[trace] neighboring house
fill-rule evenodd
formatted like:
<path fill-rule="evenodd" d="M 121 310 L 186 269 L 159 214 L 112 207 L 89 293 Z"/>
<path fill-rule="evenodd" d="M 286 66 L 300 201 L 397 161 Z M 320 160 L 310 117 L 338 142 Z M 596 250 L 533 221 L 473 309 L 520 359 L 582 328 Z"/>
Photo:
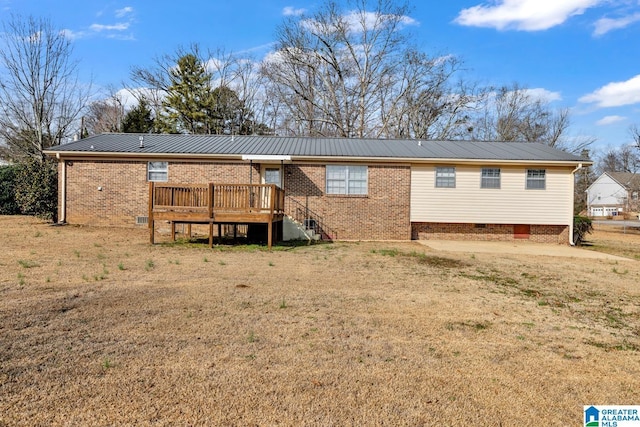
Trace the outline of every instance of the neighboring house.
<path fill-rule="evenodd" d="M 587 189 L 587 205 L 588 215 L 594 217 L 607 217 L 620 215 L 630 212 L 638 212 L 639 208 L 640 180 L 640 174 L 627 173 L 623 172 L 605 172 L 592 183 Z"/>
<path fill-rule="evenodd" d="M 125 226 L 144 224 L 149 211 L 149 180 L 181 184 L 242 184 L 275 183 L 285 190 L 285 216 L 307 226 L 316 225 L 323 238 L 338 240 L 478 239 L 485 240 L 528 239 L 539 242 L 568 243 L 572 234 L 574 172 L 591 161 L 536 143 L 516 143 L 238 136 L 104 134 L 53 148 L 46 153 L 59 159 L 59 219 L 68 223 Z"/>

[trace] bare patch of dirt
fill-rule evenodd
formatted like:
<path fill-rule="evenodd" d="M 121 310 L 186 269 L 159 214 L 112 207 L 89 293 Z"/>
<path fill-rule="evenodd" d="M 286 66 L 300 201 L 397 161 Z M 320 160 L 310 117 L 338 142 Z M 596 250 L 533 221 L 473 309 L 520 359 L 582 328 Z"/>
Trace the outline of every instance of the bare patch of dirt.
<path fill-rule="evenodd" d="M 503 254 L 439 253 L 416 243 L 340 243 L 266 248 L 250 246 L 208 248 L 205 244 L 149 245 L 147 230 L 65 226 L 57 228 L 27 217 L 0 217 L 0 425 L 526 425 L 544 420 L 553 425 L 576 425 L 582 421 L 582 404 L 626 404 L 637 401 L 640 380 L 640 263 Z M 597 231 L 590 237 L 594 246 L 620 251 L 640 246 L 640 237 Z"/>

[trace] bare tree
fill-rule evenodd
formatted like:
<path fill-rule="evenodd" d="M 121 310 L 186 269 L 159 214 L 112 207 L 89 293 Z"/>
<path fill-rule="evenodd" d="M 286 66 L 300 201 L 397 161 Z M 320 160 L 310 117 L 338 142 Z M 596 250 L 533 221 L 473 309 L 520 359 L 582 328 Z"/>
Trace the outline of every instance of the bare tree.
<path fill-rule="evenodd" d="M 597 167 L 600 172 L 617 172 L 638 173 L 640 170 L 640 154 L 634 145 L 624 145 L 624 146 L 608 149 L 605 153 L 600 156 L 597 163 Z"/>
<path fill-rule="evenodd" d="M 630 134 L 632 138 L 634 146 L 638 149 L 640 149 L 640 127 L 635 124 L 630 126 L 629 131 Z"/>
<path fill-rule="evenodd" d="M 429 69 L 429 72 L 420 71 L 416 73 L 415 79 L 406 94 L 395 113 L 398 119 L 390 128 L 393 132 L 387 137 L 416 138 L 421 139 L 452 140 L 465 139 L 468 134 L 468 122 L 471 114 L 474 114 L 478 100 L 483 98 L 484 90 L 461 80 L 452 84 L 452 76 L 457 71 L 460 63 L 456 58 L 450 57 L 442 60 L 443 63 L 437 64 Z"/>
<path fill-rule="evenodd" d="M 50 21 L 33 17 L 25 18 L 15 16 L 4 25 L 4 31 L 0 37 L 3 43 L 0 53 L 0 64 L 3 70 L 0 80 L 0 136 L 5 144 L 5 155 L 15 160 L 31 158 L 39 162 L 45 161 L 43 151 L 52 146 L 59 144 L 73 132 L 79 116 L 89 100 L 90 86 L 81 84 L 78 79 L 77 64 L 72 58 L 72 44 L 62 31 L 54 28 Z"/>
<path fill-rule="evenodd" d="M 107 98 L 92 102 L 88 107 L 88 111 L 84 117 L 84 128 L 82 131 L 84 134 L 85 128 L 88 135 L 95 135 L 103 133 L 116 132 L 120 132 L 123 119 L 125 114 L 125 110 L 122 99 L 117 93 L 113 93 Z"/>
<path fill-rule="evenodd" d="M 277 101 L 285 133 L 350 137 L 395 137 L 403 135 L 428 134 L 424 129 L 416 126 L 420 120 L 420 107 L 423 117 L 429 114 L 424 107 L 433 100 L 429 96 L 439 96 L 439 102 L 451 101 L 446 84 L 457 68 L 458 62 L 453 58 L 431 58 L 415 49 L 409 42 L 409 35 L 405 28 L 410 21 L 407 4 L 397 4 L 390 0 L 367 1 L 363 0 L 348 1 L 344 7 L 336 1 L 328 0 L 314 15 L 287 19 L 277 30 L 276 53 L 263 62 L 261 71 L 270 81 L 270 88 Z M 433 101 L 434 110 L 438 102 Z"/>
<path fill-rule="evenodd" d="M 568 109 L 553 110 L 545 99 L 532 95 L 529 90 L 516 84 L 511 86 L 505 86 L 495 89 L 488 89 L 482 102 L 483 104 L 482 113 L 474 119 L 470 129 L 471 138 L 481 140 L 533 142 L 542 142 L 554 147 L 560 148 L 564 143 L 563 139 L 570 124 Z"/>

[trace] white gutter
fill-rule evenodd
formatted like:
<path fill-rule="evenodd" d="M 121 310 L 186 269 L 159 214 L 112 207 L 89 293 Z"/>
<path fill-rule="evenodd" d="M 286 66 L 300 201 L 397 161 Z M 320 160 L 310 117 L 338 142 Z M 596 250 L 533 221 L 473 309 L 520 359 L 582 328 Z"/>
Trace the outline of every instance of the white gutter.
<path fill-rule="evenodd" d="M 569 230 L 569 242 L 571 246 L 575 246 L 576 244 L 573 237 L 574 233 L 574 223 L 573 206 L 571 206 L 572 213 L 570 217 Z M 579 163 L 577 167 L 571 172 L 572 182 L 571 189 L 572 197 L 572 201 L 575 196 L 575 173 L 579 170 L 583 168 L 583 164 Z"/>

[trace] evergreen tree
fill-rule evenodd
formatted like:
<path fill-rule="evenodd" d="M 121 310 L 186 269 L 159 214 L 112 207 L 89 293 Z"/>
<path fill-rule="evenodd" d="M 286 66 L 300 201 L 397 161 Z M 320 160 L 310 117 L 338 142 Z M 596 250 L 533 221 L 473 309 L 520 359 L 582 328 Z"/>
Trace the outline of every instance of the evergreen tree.
<path fill-rule="evenodd" d="M 170 133 L 207 134 L 212 133 L 213 125 L 209 112 L 214 110 L 214 100 L 211 87 L 211 75 L 194 54 L 186 54 L 179 59 L 176 67 L 170 70 L 170 84 L 167 95 L 163 103 L 163 108 L 159 119 L 161 130 Z"/>
<path fill-rule="evenodd" d="M 127 112 L 122 122 L 122 132 L 127 133 L 149 133 L 155 131 L 155 121 L 152 116 L 151 110 L 145 100 L 141 99 L 136 107 Z"/>
<path fill-rule="evenodd" d="M 212 105 L 213 109 L 209 112 L 213 126 L 212 133 L 217 134 L 247 134 L 247 113 L 243 103 L 238 97 L 235 91 L 225 86 L 220 86 L 213 90 L 212 95 Z"/>

